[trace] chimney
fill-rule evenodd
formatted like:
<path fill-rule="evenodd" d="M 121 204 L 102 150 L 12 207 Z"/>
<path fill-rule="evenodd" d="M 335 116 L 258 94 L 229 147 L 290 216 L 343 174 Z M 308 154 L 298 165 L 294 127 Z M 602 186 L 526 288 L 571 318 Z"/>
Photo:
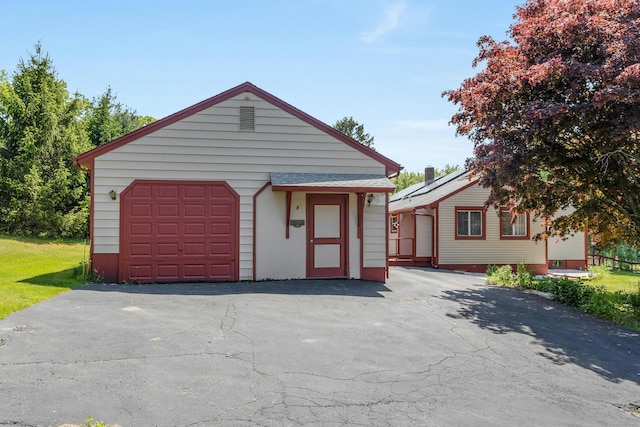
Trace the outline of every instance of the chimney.
<path fill-rule="evenodd" d="M 425 185 L 429 185 L 431 183 L 435 180 L 435 171 L 434 167 L 430 166 L 429 166 L 425 168 Z"/>

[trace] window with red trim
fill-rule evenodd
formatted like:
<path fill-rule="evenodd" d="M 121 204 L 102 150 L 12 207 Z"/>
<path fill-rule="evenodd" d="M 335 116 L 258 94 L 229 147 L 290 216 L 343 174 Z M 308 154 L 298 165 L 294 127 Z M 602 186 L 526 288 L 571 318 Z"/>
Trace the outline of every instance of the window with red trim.
<path fill-rule="evenodd" d="M 390 233 L 397 233 L 398 231 L 398 215 L 394 214 L 390 216 L 390 221 L 389 225 L 390 229 Z"/>
<path fill-rule="evenodd" d="M 455 211 L 455 235 L 456 239 L 485 239 L 485 234 L 486 223 L 485 218 L 485 209 L 478 207 L 456 207 Z"/>
<path fill-rule="evenodd" d="M 509 211 L 502 209 L 500 215 L 500 227 L 501 233 L 500 235 L 501 239 L 529 239 L 529 214 L 520 214 L 514 217 Z"/>

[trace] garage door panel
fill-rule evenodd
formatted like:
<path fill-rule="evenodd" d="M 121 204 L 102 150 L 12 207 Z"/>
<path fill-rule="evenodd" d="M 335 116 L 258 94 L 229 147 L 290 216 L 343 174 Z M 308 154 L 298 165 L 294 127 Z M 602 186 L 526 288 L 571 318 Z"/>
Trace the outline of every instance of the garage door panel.
<path fill-rule="evenodd" d="M 238 280 L 239 271 L 237 267 L 239 223 L 238 213 L 239 196 L 226 184 L 218 182 L 189 182 L 135 181 L 121 196 L 121 264 L 120 279 L 144 282 L 163 281 L 193 281 L 197 280 L 226 281 Z"/>
<path fill-rule="evenodd" d="M 206 189 L 200 186 L 185 186 L 184 189 L 184 198 L 187 199 L 198 199 L 205 200 L 207 191 L 206 190 Z"/>
<path fill-rule="evenodd" d="M 152 245 L 148 243 L 135 243 L 130 245 L 131 251 L 131 255 L 134 256 L 151 256 L 152 254 Z"/>
<path fill-rule="evenodd" d="M 213 256 L 229 256 L 232 250 L 232 246 L 228 243 L 224 242 L 219 242 L 221 243 L 212 243 L 210 246 L 210 254 Z"/>
<path fill-rule="evenodd" d="M 230 197 L 229 193 L 227 192 L 225 188 L 221 187 L 209 187 L 208 191 L 208 195 L 211 199 L 220 198 L 229 199 Z M 230 196 L 233 197 L 233 195 Z"/>
<path fill-rule="evenodd" d="M 147 222 L 148 223 L 132 223 L 130 227 L 130 234 L 134 236 L 150 236 L 152 233 L 152 226 L 151 224 Z"/>
<path fill-rule="evenodd" d="M 232 211 L 232 207 L 227 205 L 210 205 L 211 212 L 210 216 L 214 218 L 225 219 L 231 219 L 233 215 Z"/>
<path fill-rule="evenodd" d="M 230 275 L 235 268 L 235 264 L 211 264 L 211 275 L 213 279 L 218 280 L 226 280 L 223 278 Z"/>
<path fill-rule="evenodd" d="M 157 251 L 156 252 L 158 256 L 170 256 L 174 257 L 178 255 L 179 253 L 179 245 L 176 243 L 160 243 L 156 244 Z"/>
<path fill-rule="evenodd" d="M 164 185 L 166 186 L 157 187 L 157 195 L 158 199 L 166 198 L 177 199 L 179 196 L 179 189 L 177 185 L 171 186 L 173 185 Z"/>
<path fill-rule="evenodd" d="M 129 209 L 129 215 L 132 217 L 150 218 L 152 215 L 152 206 L 149 204 L 132 204 Z"/>
<path fill-rule="evenodd" d="M 179 280 L 179 268 L 178 264 L 158 264 L 157 267 L 157 275 L 158 279 L 169 280 Z"/>
<path fill-rule="evenodd" d="M 205 217 L 205 213 L 206 207 L 202 204 L 187 204 L 183 206 L 185 210 L 184 215 L 186 217 L 190 217 L 201 218 Z"/>
<path fill-rule="evenodd" d="M 203 243 L 185 243 L 184 246 L 184 252 L 186 256 L 193 256 L 191 255 L 204 256 L 205 254 L 205 244 Z"/>
<path fill-rule="evenodd" d="M 179 233 L 178 229 L 179 230 L 178 224 L 179 223 L 176 222 L 172 223 L 158 223 L 157 226 L 157 232 L 158 236 L 178 236 Z"/>
<path fill-rule="evenodd" d="M 206 228 L 204 223 L 185 223 L 184 226 L 184 234 L 188 236 L 200 237 L 205 236 L 206 232 Z"/>
<path fill-rule="evenodd" d="M 131 190 L 131 195 L 137 199 L 141 199 L 146 198 L 148 199 L 152 197 L 152 185 L 151 185 L 139 184 L 141 185 L 136 185 L 136 187 Z"/>
<path fill-rule="evenodd" d="M 132 264 L 128 267 L 131 273 L 127 280 L 146 281 L 150 281 L 152 277 L 152 266 L 149 264 Z"/>
<path fill-rule="evenodd" d="M 179 217 L 179 208 L 178 204 L 157 204 L 157 215 L 159 218 L 166 217 L 175 218 Z"/>
<path fill-rule="evenodd" d="M 210 226 L 211 231 L 210 235 L 220 238 L 229 237 L 232 235 L 231 224 L 227 223 L 211 223 Z"/>
<path fill-rule="evenodd" d="M 184 278 L 192 280 L 199 279 L 203 279 L 207 278 L 206 268 L 205 264 L 186 264 L 184 267 Z"/>

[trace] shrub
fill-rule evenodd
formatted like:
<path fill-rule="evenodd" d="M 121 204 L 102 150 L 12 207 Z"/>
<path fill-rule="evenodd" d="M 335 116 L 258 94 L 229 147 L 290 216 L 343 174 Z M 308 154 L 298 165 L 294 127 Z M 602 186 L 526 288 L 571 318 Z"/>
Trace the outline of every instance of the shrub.
<path fill-rule="evenodd" d="M 525 289 L 535 289 L 535 274 L 531 271 L 527 269 L 525 264 L 522 261 L 517 264 L 517 287 Z"/>
<path fill-rule="evenodd" d="M 597 265 L 593 266 L 589 266 L 588 269 L 590 278 L 597 279 L 599 279 L 606 276 L 609 272 L 608 268 L 604 265 Z"/>
<path fill-rule="evenodd" d="M 491 269 L 487 268 L 487 278 L 486 276 L 487 283 L 502 286 L 514 286 L 516 282 L 513 274 L 511 266 L 507 265 L 498 267 L 490 265 Z"/>
<path fill-rule="evenodd" d="M 628 294 L 626 294 L 626 299 L 625 303 L 629 305 L 633 315 L 640 320 L 640 285 L 639 283 L 636 291 Z"/>
<path fill-rule="evenodd" d="M 494 274 L 499 267 L 500 266 L 489 264 L 487 267 L 485 272 L 487 276 L 490 276 Z"/>
<path fill-rule="evenodd" d="M 620 312 L 616 306 L 615 302 L 608 294 L 606 290 L 603 286 L 593 287 L 586 285 L 582 285 L 583 288 L 592 290 L 592 292 L 584 293 L 584 296 L 578 308 L 587 313 L 612 320 L 619 321 L 620 316 Z"/>
<path fill-rule="evenodd" d="M 595 290 L 592 286 L 584 285 L 580 280 L 573 280 L 566 278 L 557 279 L 555 287 L 552 292 L 554 296 L 554 300 L 574 307 L 579 308 L 586 304 L 590 301 Z"/>
<path fill-rule="evenodd" d="M 610 292 L 603 286 L 594 286 L 586 284 L 579 280 L 574 280 L 567 278 L 546 277 L 536 278 L 532 272 L 527 270 L 523 262 L 517 265 L 517 276 L 514 276 L 510 265 L 498 266 L 492 265 L 487 267 L 487 283 L 502 286 L 515 286 L 525 289 L 531 289 L 552 294 L 555 301 L 574 307 L 584 312 L 607 319 L 619 324 L 640 330 L 640 282 L 637 291 L 631 293 L 622 291 Z M 608 275 L 608 270 L 603 266 L 598 266 L 589 269 L 598 282 Z"/>
<path fill-rule="evenodd" d="M 556 282 L 560 279 L 551 277 L 541 277 L 543 278 L 536 279 L 534 283 L 534 288 L 539 291 L 549 293 L 553 293 L 557 285 Z"/>

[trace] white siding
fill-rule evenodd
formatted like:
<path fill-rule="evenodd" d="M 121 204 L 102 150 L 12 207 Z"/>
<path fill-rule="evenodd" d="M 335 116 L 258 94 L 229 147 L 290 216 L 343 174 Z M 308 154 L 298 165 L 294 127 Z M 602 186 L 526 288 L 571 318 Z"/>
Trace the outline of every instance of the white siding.
<path fill-rule="evenodd" d="M 113 189 L 119 194 L 136 179 L 193 180 L 226 181 L 240 196 L 240 279 L 253 278 L 253 196 L 269 179 L 269 172 L 347 173 L 358 174 L 385 174 L 385 167 L 364 154 L 252 94 L 248 101 L 246 92 L 97 157 L 94 164 L 94 252 L 99 253 L 119 253 L 119 198 L 113 202 L 107 194 Z M 366 210 L 365 233 L 372 233 L 365 240 L 365 266 L 382 266 L 380 252 L 384 260 L 384 241 L 380 244 L 379 240 L 385 229 L 384 206 Z M 238 131 L 239 106 L 255 106 L 255 132 Z M 272 226 L 283 230 L 284 219 L 277 218 L 277 212 L 267 216 L 277 222 Z M 294 234 L 302 233 L 304 229 L 292 230 Z M 368 248 L 369 244 L 377 247 Z"/>
<path fill-rule="evenodd" d="M 432 229 L 433 220 L 431 216 L 416 215 L 416 257 L 432 257 L 433 235 L 433 227 Z"/>
<path fill-rule="evenodd" d="M 388 252 L 389 256 L 396 256 L 398 252 L 398 240 L 397 233 L 390 233 L 389 236 L 388 248 Z"/>
<path fill-rule="evenodd" d="M 257 234 L 256 247 L 256 252 L 261 255 L 256 258 L 256 280 L 277 279 L 304 278 L 306 274 L 306 226 L 298 228 L 290 227 L 290 237 L 286 240 L 286 192 L 272 192 L 270 186 L 259 195 L 257 201 L 256 230 Z M 305 220 L 306 206 L 305 193 L 292 192 L 291 215 L 291 220 Z"/>
<path fill-rule="evenodd" d="M 386 208 L 384 204 L 372 204 L 369 207 L 365 202 L 363 220 L 364 220 L 363 229 L 363 242 L 364 246 L 363 255 L 363 267 L 368 268 L 385 268 L 387 260 L 386 247 L 386 242 L 387 238 L 386 231 L 387 223 Z"/>
<path fill-rule="evenodd" d="M 548 240 L 548 256 L 549 260 L 556 260 L 560 261 L 573 260 L 585 260 L 585 232 L 579 232 L 570 236 L 565 236 L 565 238 L 558 238 L 550 237 Z"/>
<path fill-rule="evenodd" d="M 358 218 L 357 209 L 358 203 L 356 194 L 350 194 L 349 201 L 349 222 L 348 226 L 349 240 L 349 276 L 355 279 L 360 279 L 360 240 L 358 239 L 357 218 Z M 365 259 L 373 254 L 365 254 Z M 384 245 L 380 250 L 384 251 Z"/>
<path fill-rule="evenodd" d="M 568 235 L 563 238 L 555 237 L 551 236 L 548 240 L 548 259 L 551 260 L 563 261 L 572 260 L 585 260 L 586 256 L 586 240 L 584 232 L 578 232 L 572 235 Z M 556 213 L 556 217 L 571 214 L 576 210 L 572 207 L 569 207 Z"/>
<path fill-rule="evenodd" d="M 500 222 L 498 213 L 494 208 L 489 208 L 486 213 L 486 227 L 484 240 L 455 240 L 455 207 L 483 207 L 490 191 L 477 185 L 474 185 L 453 195 L 440 203 L 438 216 L 439 264 L 516 264 L 521 261 L 530 264 L 546 264 L 546 246 L 544 242 L 535 242 L 531 240 L 500 240 Z M 529 224 L 531 237 L 542 230 L 541 224 L 532 219 Z"/>

